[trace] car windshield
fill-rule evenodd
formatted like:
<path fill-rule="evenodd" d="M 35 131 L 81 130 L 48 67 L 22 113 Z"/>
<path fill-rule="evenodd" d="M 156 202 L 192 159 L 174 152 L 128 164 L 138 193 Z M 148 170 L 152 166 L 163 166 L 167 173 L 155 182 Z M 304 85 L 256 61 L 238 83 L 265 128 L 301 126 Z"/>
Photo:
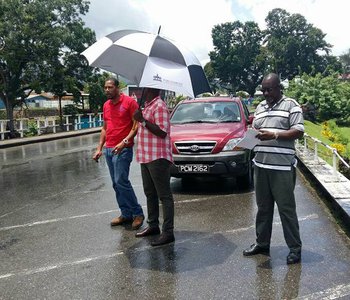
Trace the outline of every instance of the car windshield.
<path fill-rule="evenodd" d="M 199 123 L 213 123 L 236 122 L 240 122 L 241 118 L 238 104 L 234 102 L 229 102 L 219 101 L 217 102 L 208 103 L 206 102 L 202 102 L 184 103 L 179 105 L 173 113 L 171 119 L 172 124 Z"/>

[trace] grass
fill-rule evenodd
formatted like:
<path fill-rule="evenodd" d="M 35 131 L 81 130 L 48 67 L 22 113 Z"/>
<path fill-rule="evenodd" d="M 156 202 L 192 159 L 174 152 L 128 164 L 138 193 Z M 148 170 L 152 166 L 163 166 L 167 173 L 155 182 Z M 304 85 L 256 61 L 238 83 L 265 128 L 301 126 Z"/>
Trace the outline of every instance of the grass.
<path fill-rule="evenodd" d="M 350 137 L 350 127 L 339 127 L 340 131 L 342 134 L 343 135 L 346 137 Z"/>
<path fill-rule="evenodd" d="M 331 145 L 333 143 L 332 142 L 322 135 L 322 125 L 320 124 L 310 122 L 305 120 L 304 123 L 305 131 L 308 135 L 321 141 L 322 142 L 327 145 Z M 318 143 L 317 153 L 318 151 L 318 156 L 328 162 L 326 163 L 332 164 L 332 151 L 325 147 L 326 146 L 320 145 Z M 315 144 L 314 143 L 311 139 L 307 139 L 307 146 L 310 151 L 314 151 Z"/>
<path fill-rule="evenodd" d="M 314 123 L 305 120 L 304 123 L 305 128 L 305 132 L 310 136 L 315 138 L 319 140 L 325 144 L 330 146 L 332 147 L 333 142 L 331 141 L 326 137 L 322 135 L 322 129 L 323 129 L 321 124 Z M 318 149 L 319 156 L 330 164 L 332 164 L 332 151 L 322 145 L 318 145 Z M 341 134 L 345 136 L 350 136 L 350 128 L 348 127 L 339 127 Z M 308 139 L 308 146 L 309 150 L 314 150 L 314 142 Z"/>
<path fill-rule="evenodd" d="M 332 142 L 322 135 L 321 130 L 322 132 L 322 126 L 321 124 L 313 123 L 309 121 L 305 120 L 304 122 L 305 132 L 309 135 L 319 140 L 328 145 L 330 145 Z"/>

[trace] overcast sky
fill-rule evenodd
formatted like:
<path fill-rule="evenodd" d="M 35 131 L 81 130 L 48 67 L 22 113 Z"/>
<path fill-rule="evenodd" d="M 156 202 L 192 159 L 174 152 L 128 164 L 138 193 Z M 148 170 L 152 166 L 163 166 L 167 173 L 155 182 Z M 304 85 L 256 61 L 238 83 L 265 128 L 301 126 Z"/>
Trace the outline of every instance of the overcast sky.
<path fill-rule="evenodd" d="M 282 8 L 291 13 L 299 13 L 305 17 L 307 21 L 323 31 L 326 35 L 325 41 L 333 45 L 332 54 L 337 56 L 347 52 L 350 47 L 350 39 L 348 25 L 349 12 L 347 0 L 223 0 L 90 0 L 90 11 L 84 18 L 86 25 L 95 31 L 97 39 L 114 31 L 124 29 L 134 29 L 156 33 L 161 25 L 160 35 L 170 38 L 183 44 L 197 56 L 203 66 L 209 61 L 208 53 L 213 49 L 211 31 L 214 25 L 238 20 L 243 22 L 256 21 L 261 29 L 265 29 L 265 19 L 269 11 L 275 8 Z"/>

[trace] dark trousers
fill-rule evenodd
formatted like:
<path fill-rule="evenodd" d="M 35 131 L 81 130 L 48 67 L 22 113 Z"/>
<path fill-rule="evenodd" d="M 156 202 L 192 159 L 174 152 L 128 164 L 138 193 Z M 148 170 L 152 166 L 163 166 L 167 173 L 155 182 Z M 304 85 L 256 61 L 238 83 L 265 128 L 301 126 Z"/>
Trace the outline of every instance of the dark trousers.
<path fill-rule="evenodd" d="M 297 252 L 301 251 L 302 242 L 300 238 L 298 218 L 297 219 L 296 206 L 294 192 L 296 177 L 296 171 L 294 167 L 289 171 L 272 170 L 261 168 L 255 166 L 254 172 L 255 176 L 255 185 L 256 199 L 258 210 L 256 218 L 256 228 L 257 244 L 263 247 L 269 247 L 272 232 L 272 228 L 274 209 L 274 203 L 276 202 L 279 212 L 283 229 L 284 237 L 290 251 Z"/>
<path fill-rule="evenodd" d="M 159 200 L 162 204 L 163 220 L 162 230 L 164 233 L 173 234 L 174 224 L 174 201 L 170 186 L 170 170 L 171 162 L 165 159 L 160 159 L 147 163 L 141 163 L 141 172 L 144 192 L 146 196 L 147 200 L 148 221 L 149 227 L 159 227 Z"/>

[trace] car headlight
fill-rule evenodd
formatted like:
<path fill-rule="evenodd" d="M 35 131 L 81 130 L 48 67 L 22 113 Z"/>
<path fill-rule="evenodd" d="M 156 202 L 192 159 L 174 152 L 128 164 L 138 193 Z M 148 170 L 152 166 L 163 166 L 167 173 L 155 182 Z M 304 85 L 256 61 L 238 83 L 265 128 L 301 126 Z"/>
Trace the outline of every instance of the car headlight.
<path fill-rule="evenodd" d="M 227 142 L 222 151 L 227 151 L 242 150 L 242 148 L 238 147 L 235 146 L 239 143 L 238 142 L 242 140 L 242 138 L 233 138 L 235 139 L 231 139 Z"/>

